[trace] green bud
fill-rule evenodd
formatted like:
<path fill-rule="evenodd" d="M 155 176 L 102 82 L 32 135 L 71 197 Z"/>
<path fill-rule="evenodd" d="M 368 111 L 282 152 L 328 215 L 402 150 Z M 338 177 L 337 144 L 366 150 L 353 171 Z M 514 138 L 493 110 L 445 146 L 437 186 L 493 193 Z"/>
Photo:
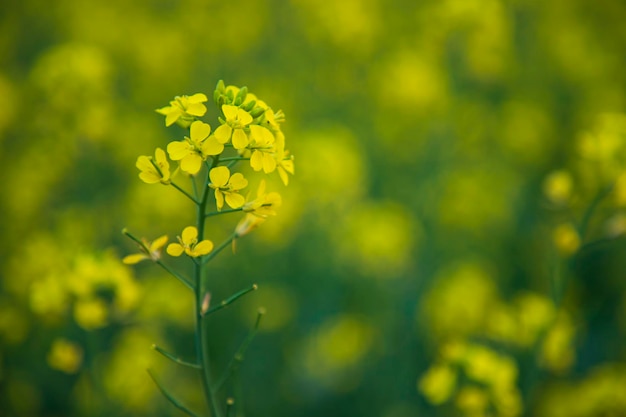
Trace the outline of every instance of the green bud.
<path fill-rule="evenodd" d="M 258 117 L 262 115 L 265 111 L 266 110 L 261 107 L 256 107 L 250 111 L 251 116 L 256 119 Z"/>
<path fill-rule="evenodd" d="M 257 101 L 253 100 L 247 103 L 241 108 L 245 110 L 245 111 L 249 112 L 253 109 L 256 104 L 256 102 Z"/>
<path fill-rule="evenodd" d="M 245 100 L 246 97 L 248 93 L 248 90 L 246 86 L 242 86 L 244 87 L 241 87 L 236 97 L 235 98 L 234 105 L 238 106 L 242 104 Z"/>
<path fill-rule="evenodd" d="M 225 85 L 223 81 L 224 80 L 219 80 L 214 91 L 213 96 L 214 101 L 218 107 L 222 107 L 220 106 L 224 104 L 223 98 L 222 97 L 225 90 Z"/>

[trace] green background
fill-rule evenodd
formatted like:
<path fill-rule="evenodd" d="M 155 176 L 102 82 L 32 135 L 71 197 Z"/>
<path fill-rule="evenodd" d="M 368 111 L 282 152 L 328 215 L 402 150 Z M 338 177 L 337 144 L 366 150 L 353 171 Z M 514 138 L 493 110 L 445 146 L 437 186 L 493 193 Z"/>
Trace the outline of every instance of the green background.
<path fill-rule="evenodd" d="M 511 415 L 626 415 L 626 297 L 624 224 L 626 153 L 626 3 L 619 1 L 449 0 L 441 1 L 323 0 L 151 1 L 4 1 L 0 11 L 0 410 L 2 416 L 180 416 L 158 391 L 145 371 L 149 367 L 180 398 L 201 410 L 200 385 L 194 373 L 177 367 L 150 349 L 153 342 L 192 358 L 192 295 L 154 265 L 122 266 L 120 258 L 136 249 L 119 231 L 124 227 L 150 239 L 168 233 L 170 240 L 194 219 L 191 205 L 173 190 L 138 180 L 135 159 L 182 137 L 182 129 L 164 127 L 163 117 L 154 112 L 180 94 L 211 93 L 218 80 L 248 89 L 285 115 L 286 146 L 295 156 L 296 172 L 288 187 L 272 182 L 285 201 L 278 215 L 238 242 L 237 253 L 224 252 L 212 266 L 213 297 L 217 301 L 255 282 L 261 289 L 214 317 L 212 327 L 215 370 L 222 370 L 253 323 L 257 306 L 269 311 L 241 367 L 239 412 L 252 416 L 336 416 L 499 415 L 464 412 L 452 399 L 435 406 L 417 389 L 418 382 L 450 340 L 467 340 L 515 358 L 521 409 Z M 534 294 L 567 317 L 562 343 L 564 364 L 542 366 L 540 347 L 501 341 L 490 330 L 497 312 L 515 310 L 521 294 Z M 50 351 L 59 337 L 73 342 L 84 354 L 74 370 L 51 366 Z M 574 181 L 563 202 L 546 196 L 546 177 L 555 170 L 567 170 Z M 560 254 L 552 230 L 561 223 L 579 230 L 582 243 Z M 239 221 L 236 214 L 211 221 L 206 234 L 218 243 Z M 106 323 L 87 325 L 78 316 L 93 303 L 106 306 Z M 217 126 L 217 109 L 210 103 L 205 121 Z"/>

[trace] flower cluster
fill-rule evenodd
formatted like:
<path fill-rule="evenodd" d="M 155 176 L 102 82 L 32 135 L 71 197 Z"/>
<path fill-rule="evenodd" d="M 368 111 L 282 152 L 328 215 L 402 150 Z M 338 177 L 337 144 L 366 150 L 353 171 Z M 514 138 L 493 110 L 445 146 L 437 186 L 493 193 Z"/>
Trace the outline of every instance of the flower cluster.
<path fill-rule="evenodd" d="M 259 287 L 255 284 L 234 294 L 216 306 L 211 306 L 211 283 L 208 277 L 206 264 L 230 244 L 235 251 L 237 239 L 249 233 L 276 213 L 276 209 L 282 204 L 281 195 L 274 191 L 268 192 L 266 179 L 260 179 L 256 193 L 246 192 L 249 182 L 243 173 L 236 170 L 238 164 L 244 164 L 244 169 L 266 175 L 276 175 L 286 187 L 294 170 L 293 160 L 285 146 L 285 138 L 280 125 L 286 120 L 282 111 L 273 111 L 266 103 L 247 91 L 246 87 L 225 86 L 221 80 L 214 91 L 213 98 L 219 112 L 218 123 L 215 128 L 201 119 L 207 112 L 207 96 L 201 93 L 177 97 L 168 106 L 155 110 L 164 116 L 167 128 L 175 124 L 185 129 L 182 139 L 169 141 L 165 150 L 157 147 L 153 155 L 140 155 L 136 162 L 140 179 L 147 184 L 159 184 L 173 187 L 193 203 L 196 217 L 194 224 L 185 226 L 175 242 L 168 244 L 168 235 L 163 235 L 152 241 L 134 236 L 124 228 L 123 233 L 137 244 L 140 252 L 123 257 L 123 262 L 130 265 L 148 260 L 159 266 L 194 292 L 196 315 L 195 329 L 196 357 L 193 363 L 184 361 L 156 346 L 157 351 L 178 364 L 185 363 L 201 370 L 204 393 L 213 415 L 219 415 L 223 404 L 216 401 L 213 389 L 217 384 L 223 384 L 233 373 L 230 367 L 219 380 L 214 381 L 208 369 L 208 344 L 206 317 Z M 217 245 L 205 237 L 207 220 L 211 217 L 231 213 L 244 214 L 228 239 Z M 71 373 L 81 358 L 70 346 L 58 344 L 49 357 L 50 365 Z M 107 319 L 100 304 L 82 303 L 77 314 L 87 319 L 82 320 L 84 326 L 96 327 Z M 162 257 L 163 247 L 170 257 L 185 257 L 191 261 L 192 274 L 181 272 L 169 267 Z M 177 400 L 151 375 L 162 393 L 178 408 L 190 415 L 195 415 Z M 237 354 L 241 356 L 254 335 L 264 312 L 259 310 L 255 326 Z M 178 167 L 172 170 L 169 165 L 178 161 Z M 226 400 L 226 407 L 233 405 Z"/>
<path fill-rule="evenodd" d="M 249 164 L 252 171 L 270 175 L 277 175 L 284 185 L 288 185 L 290 175 L 294 174 L 293 158 L 285 146 L 285 136 L 280 127 L 286 118 L 282 111 L 275 111 L 263 101 L 243 87 L 227 86 L 220 80 L 213 94 L 213 100 L 219 112 L 218 121 L 214 126 L 200 119 L 207 113 L 207 96 L 201 93 L 179 96 L 170 101 L 170 105 L 156 110 L 160 114 L 165 115 L 165 126 L 177 125 L 187 130 L 182 139 L 169 141 L 165 151 L 161 148 L 156 149 L 153 156 L 139 156 L 136 163 L 140 179 L 146 183 L 173 186 L 196 204 L 206 217 L 240 211 L 244 216 L 235 228 L 233 240 L 250 232 L 269 217 L 276 214 L 276 210 L 283 202 L 279 193 L 266 191 L 267 183 L 265 179 L 260 179 L 256 193 L 246 191 L 249 181 L 242 172 L 234 171 L 238 163 Z M 166 252 L 172 256 L 185 254 L 191 258 L 202 257 L 213 250 L 213 243 L 203 239 L 204 231 L 201 227 L 187 226 L 183 231 L 178 243 L 171 243 Z M 157 262 L 166 240 L 160 238 L 152 243 L 136 238 L 142 253 L 125 257 L 125 263 L 134 263 L 147 259 Z M 173 161 L 178 163 L 178 169 L 169 168 Z M 214 207 L 208 199 L 209 194 L 214 196 Z M 179 184 L 176 177 L 186 177 Z"/>

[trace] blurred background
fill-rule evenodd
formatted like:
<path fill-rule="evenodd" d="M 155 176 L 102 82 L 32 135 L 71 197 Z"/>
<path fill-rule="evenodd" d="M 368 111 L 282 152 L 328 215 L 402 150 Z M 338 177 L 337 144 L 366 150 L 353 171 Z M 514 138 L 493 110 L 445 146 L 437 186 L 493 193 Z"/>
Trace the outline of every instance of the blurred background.
<path fill-rule="evenodd" d="M 254 322 L 256 309 L 263 305 L 268 312 L 241 368 L 239 388 L 228 388 L 226 394 L 244 393 L 236 414 L 252 416 L 589 416 L 626 415 L 626 145 L 626 3 L 620 1 L 450 0 L 403 1 L 361 0 L 237 0 L 47 1 L 28 0 L 0 5 L 0 412 L 1 416 L 181 416 L 160 394 L 145 370 L 149 367 L 180 399 L 202 411 L 200 384 L 195 374 L 168 361 L 149 348 L 154 342 L 190 359 L 193 355 L 192 296 L 186 288 L 150 263 L 128 268 L 119 260 L 137 248 L 119 232 L 124 227 L 150 239 L 167 233 L 171 240 L 194 216 L 187 200 L 171 189 L 138 180 L 135 159 L 182 137 L 182 129 L 164 127 L 163 117 L 154 112 L 179 94 L 212 93 L 218 79 L 248 89 L 288 117 L 283 128 L 297 167 L 288 187 L 273 183 L 284 199 L 279 215 L 239 242 L 236 256 L 227 250 L 212 263 L 214 300 L 219 300 L 255 282 L 261 289 L 213 317 L 212 344 L 216 372 L 223 368 Z M 210 224 L 207 233 L 215 242 L 238 222 L 236 214 Z M 215 126 L 217 110 L 211 103 L 205 120 Z"/>

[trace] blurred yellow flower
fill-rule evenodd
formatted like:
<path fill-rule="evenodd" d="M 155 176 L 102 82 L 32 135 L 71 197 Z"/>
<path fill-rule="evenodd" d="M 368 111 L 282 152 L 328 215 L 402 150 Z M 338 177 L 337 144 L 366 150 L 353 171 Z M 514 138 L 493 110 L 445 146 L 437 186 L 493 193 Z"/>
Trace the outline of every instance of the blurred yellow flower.
<path fill-rule="evenodd" d="M 282 198 L 277 192 L 273 192 L 266 194 L 265 190 L 266 188 L 266 184 L 265 180 L 262 180 L 259 185 L 256 198 L 248 202 L 243 205 L 243 211 L 249 213 L 265 218 L 271 215 L 276 215 L 275 208 L 280 207 L 282 203 Z"/>
<path fill-rule="evenodd" d="M 209 187 L 215 190 L 215 196 L 217 209 L 221 210 L 224 204 L 224 200 L 233 209 L 242 207 L 245 202 L 245 198 L 238 192 L 247 186 L 248 182 L 241 173 L 235 173 L 231 175 L 230 171 L 226 166 L 221 166 L 212 169 L 209 174 L 210 180 Z"/>
<path fill-rule="evenodd" d="M 76 301 L 74 305 L 74 318 L 79 326 L 87 330 L 91 330 L 103 327 L 107 324 L 107 318 L 108 316 L 107 307 L 104 301 L 98 298 L 84 298 Z"/>
<path fill-rule="evenodd" d="M 561 224 L 554 229 L 553 234 L 553 240 L 556 247 L 560 254 L 564 256 L 569 256 L 574 254 L 579 248 L 581 244 L 581 240 L 579 235 L 573 225 L 569 224 Z"/>
<path fill-rule="evenodd" d="M 438 364 L 429 368 L 425 374 L 421 378 L 418 383 L 418 388 L 427 399 L 433 404 L 441 404 L 448 400 L 456 387 L 457 375 L 455 371 L 451 366 L 443 364 Z"/>
<path fill-rule="evenodd" d="M 150 242 L 143 238 L 141 240 L 143 244 L 139 246 L 142 253 L 138 253 L 125 256 L 122 260 L 123 263 L 130 265 L 135 264 L 143 260 L 150 259 L 156 261 L 160 259 L 162 247 L 167 243 L 168 237 L 166 234 Z"/>
<path fill-rule="evenodd" d="M 170 101 L 170 106 L 164 107 L 156 110 L 158 113 L 166 116 L 165 122 L 166 126 L 170 126 L 176 122 L 178 122 L 183 127 L 188 127 L 194 119 L 194 117 L 201 117 L 206 113 L 207 109 L 203 103 L 208 100 L 205 94 L 199 93 L 190 96 L 178 96 L 172 101 Z"/>
<path fill-rule="evenodd" d="M 220 154 L 223 149 L 223 145 L 215 140 L 209 139 L 211 128 L 209 124 L 199 121 L 194 121 L 190 127 L 190 136 L 181 141 L 173 141 L 168 144 L 167 149 L 171 159 L 176 161 L 180 161 L 180 168 L 185 172 L 192 175 L 196 174 L 200 170 L 202 163 L 208 155 Z"/>
<path fill-rule="evenodd" d="M 184 253 L 193 258 L 199 257 L 207 254 L 211 252 L 213 248 L 213 243 L 209 240 L 203 240 L 199 242 L 197 238 L 198 234 L 197 228 L 193 226 L 188 226 L 182 231 L 182 236 L 178 237 L 179 243 L 170 243 L 167 248 L 167 253 L 172 256 L 178 257 Z"/>
<path fill-rule="evenodd" d="M 169 163 L 164 152 L 161 148 L 157 148 L 155 152 L 155 157 L 147 156 L 139 156 L 136 163 L 136 167 L 141 171 L 139 175 L 140 179 L 146 183 L 151 184 L 157 183 L 159 182 L 166 185 L 170 183 L 170 174 Z"/>
<path fill-rule="evenodd" d="M 543 191 L 547 198 L 553 203 L 561 205 L 567 203 L 571 197 L 573 188 L 573 179 L 571 174 L 565 170 L 559 170 L 551 173 L 547 176 L 543 183 Z"/>
<path fill-rule="evenodd" d="M 225 143 L 232 139 L 232 143 L 234 148 L 239 150 L 244 148 L 248 145 L 249 141 L 244 129 L 247 126 L 253 121 L 252 116 L 246 111 L 236 106 L 224 104 L 222 108 L 225 118 L 225 123 L 218 127 L 215 132 L 215 135 L 218 141 Z"/>
<path fill-rule="evenodd" d="M 237 237 L 241 237 L 246 235 L 252 231 L 266 220 L 266 218 L 257 216 L 250 213 L 246 213 L 245 217 L 241 219 L 235 229 L 235 233 Z"/>
<path fill-rule="evenodd" d="M 51 368 L 59 370 L 69 374 L 77 372 L 81 365 L 83 358 L 83 349 L 77 344 L 63 338 L 59 338 L 54 341 L 46 358 L 48 363 Z"/>

